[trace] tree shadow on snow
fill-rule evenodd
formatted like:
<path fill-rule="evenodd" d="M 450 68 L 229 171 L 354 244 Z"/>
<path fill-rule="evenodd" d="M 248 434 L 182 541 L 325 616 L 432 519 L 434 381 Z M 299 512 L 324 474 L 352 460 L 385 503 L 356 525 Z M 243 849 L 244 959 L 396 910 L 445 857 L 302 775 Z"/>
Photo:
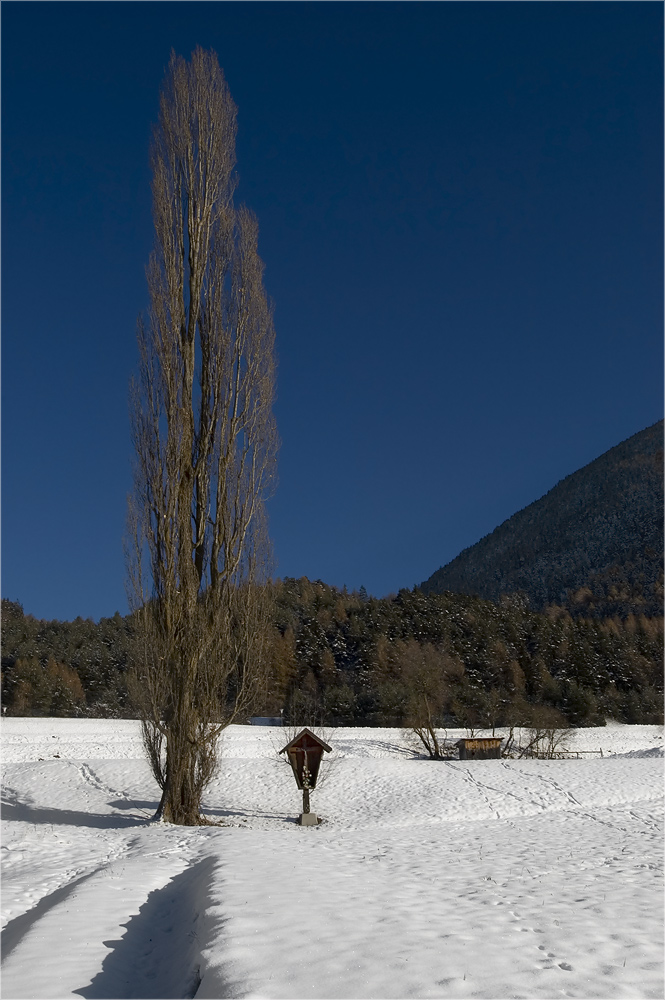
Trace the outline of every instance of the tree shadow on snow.
<path fill-rule="evenodd" d="M 89 985 L 72 991 L 86 1000 L 167 1000 L 195 997 L 201 984 L 200 971 L 201 951 L 220 935 L 221 920 L 211 927 L 204 912 L 209 904 L 209 888 L 216 862 L 215 858 L 205 858 L 173 878 L 162 888 L 151 892 L 137 914 L 132 916 L 125 925 L 126 931 L 120 940 L 103 942 L 106 946 L 113 949 L 103 962 L 102 968 Z M 233 988 L 231 983 L 225 981 L 219 967 L 215 967 L 206 978 L 205 995 L 221 998 L 241 997 L 243 993 Z"/>
<path fill-rule="evenodd" d="M 137 809 L 146 810 L 150 816 L 154 815 L 158 805 L 157 800 L 140 800 L 116 799 L 107 803 L 110 807 L 122 810 Z"/>
<path fill-rule="evenodd" d="M 202 811 L 205 816 L 213 816 L 230 819 L 248 820 L 259 819 L 270 819 L 283 822 L 291 821 L 291 816 L 285 813 L 271 812 L 266 812 L 258 810 L 225 809 L 212 807 L 205 805 Z"/>
<path fill-rule="evenodd" d="M 112 814 L 99 814 L 65 809 L 35 807 L 17 799 L 9 799 L 4 795 L 0 809 L 2 819 L 11 822 L 23 822 L 35 824 L 66 825 L 104 829 L 118 829 L 144 825 L 149 821 L 149 817 L 145 815 L 137 816 L 120 816 Z"/>

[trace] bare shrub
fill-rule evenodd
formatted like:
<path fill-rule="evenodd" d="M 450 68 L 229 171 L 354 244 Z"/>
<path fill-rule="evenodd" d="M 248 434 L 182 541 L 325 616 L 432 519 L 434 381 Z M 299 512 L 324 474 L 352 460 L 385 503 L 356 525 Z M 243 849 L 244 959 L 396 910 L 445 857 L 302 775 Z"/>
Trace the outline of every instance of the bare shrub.
<path fill-rule="evenodd" d="M 502 757 L 552 759 L 566 754 L 572 733 L 564 717 L 556 709 L 545 706 L 530 706 L 523 703 L 522 710 L 526 718 L 520 720 L 522 725 L 511 725 L 502 752 Z"/>

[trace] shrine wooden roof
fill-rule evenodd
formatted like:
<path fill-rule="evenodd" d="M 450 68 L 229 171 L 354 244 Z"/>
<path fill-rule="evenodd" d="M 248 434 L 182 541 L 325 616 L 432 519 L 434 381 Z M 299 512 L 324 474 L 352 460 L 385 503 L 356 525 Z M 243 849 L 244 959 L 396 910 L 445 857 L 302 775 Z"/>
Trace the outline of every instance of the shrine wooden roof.
<path fill-rule="evenodd" d="M 315 744 L 319 746 L 325 751 L 330 752 L 332 748 L 324 741 L 310 730 L 306 727 L 278 753 L 282 753 L 300 745 L 301 741 L 308 740 L 313 740 Z"/>

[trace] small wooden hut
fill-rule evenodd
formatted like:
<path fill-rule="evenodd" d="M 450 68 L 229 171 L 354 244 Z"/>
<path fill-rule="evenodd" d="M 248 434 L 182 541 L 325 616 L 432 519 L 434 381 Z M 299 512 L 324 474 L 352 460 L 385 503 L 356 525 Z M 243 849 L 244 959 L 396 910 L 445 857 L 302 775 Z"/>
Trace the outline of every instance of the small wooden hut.
<path fill-rule="evenodd" d="M 465 738 L 458 740 L 455 745 L 459 748 L 459 759 L 491 759 L 500 758 L 501 754 L 501 747 L 502 739 L 493 737 L 489 738 L 484 737 L 482 738 Z"/>

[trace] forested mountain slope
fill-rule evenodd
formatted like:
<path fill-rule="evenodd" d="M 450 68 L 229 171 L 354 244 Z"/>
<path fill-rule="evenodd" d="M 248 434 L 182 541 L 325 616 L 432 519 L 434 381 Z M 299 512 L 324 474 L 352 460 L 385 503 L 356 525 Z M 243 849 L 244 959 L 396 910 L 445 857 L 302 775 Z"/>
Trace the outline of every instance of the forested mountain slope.
<path fill-rule="evenodd" d="M 565 605 L 572 614 L 600 617 L 634 614 L 662 615 L 663 582 L 663 420 L 626 440 L 560 482 L 543 497 L 522 510 L 436 572 L 420 586 L 425 593 L 462 592 L 495 601 L 502 595 L 521 591 L 527 595 L 532 609 L 539 610 L 551 604 Z"/>

